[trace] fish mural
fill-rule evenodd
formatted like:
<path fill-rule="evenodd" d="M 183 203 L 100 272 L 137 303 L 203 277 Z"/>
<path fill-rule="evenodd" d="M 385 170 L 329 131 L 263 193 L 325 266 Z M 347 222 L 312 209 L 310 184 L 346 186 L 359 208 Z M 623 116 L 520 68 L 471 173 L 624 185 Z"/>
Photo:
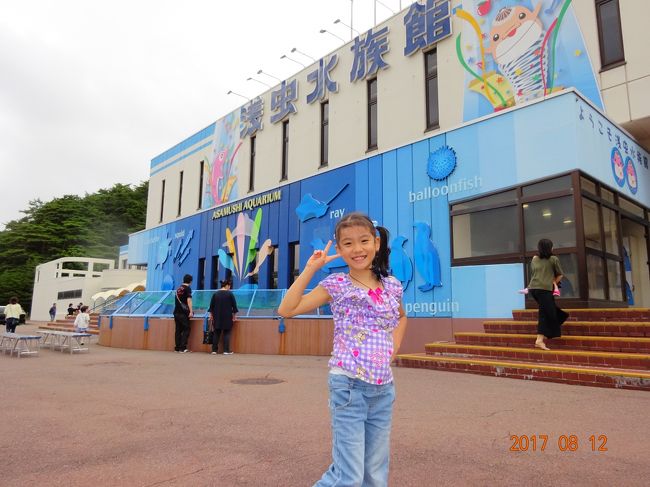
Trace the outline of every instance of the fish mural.
<path fill-rule="evenodd" d="M 252 219 L 244 212 L 238 214 L 237 223 L 234 229 L 226 228 L 225 232 L 226 240 L 217 251 L 220 264 L 231 271 L 240 281 L 258 273 L 260 268 L 267 258 L 274 250 L 270 239 L 265 240 L 258 252 L 257 246 L 263 215 L 261 207 Z M 249 270 L 254 261 L 253 269 Z"/>
<path fill-rule="evenodd" d="M 238 153 L 243 143 L 239 136 L 239 113 L 233 112 L 216 122 L 211 155 L 204 155 L 206 175 L 202 208 L 209 208 L 238 198 L 237 180 L 238 164 Z"/>

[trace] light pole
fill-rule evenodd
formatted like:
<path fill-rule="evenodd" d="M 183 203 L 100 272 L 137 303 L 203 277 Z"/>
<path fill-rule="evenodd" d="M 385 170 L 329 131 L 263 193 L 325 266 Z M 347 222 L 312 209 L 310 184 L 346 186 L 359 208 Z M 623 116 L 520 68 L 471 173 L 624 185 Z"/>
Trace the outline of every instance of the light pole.
<path fill-rule="evenodd" d="M 360 35 L 360 32 L 355 29 L 351 26 L 348 25 L 339 19 L 337 19 L 332 23 L 337 24 L 341 24 L 346 27 L 349 27 L 350 29 L 351 40 L 353 37 L 353 31 L 357 33 L 357 35 Z"/>
<path fill-rule="evenodd" d="M 246 81 L 251 81 L 251 80 L 264 85 L 267 87 L 271 88 L 272 86 L 262 81 L 252 77 L 250 77 L 246 79 L 248 80 Z"/>
<path fill-rule="evenodd" d="M 294 47 L 294 48 L 291 49 L 291 53 L 293 53 L 295 52 L 309 58 L 313 61 L 315 62 L 316 60 L 315 58 L 301 51 Z"/>
<path fill-rule="evenodd" d="M 263 74 L 267 76 L 275 79 L 279 82 L 281 82 L 283 81 L 279 78 L 263 71 L 262 69 L 261 69 L 257 71 L 257 74 Z"/>
<path fill-rule="evenodd" d="M 327 33 L 340 40 L 344 43 L 346 42 L 344 39 L 337 35 L 331 32 L 326 29 L 320 29 L 320 33 Z"/>
<path fill-rule="evenodd" d="M 251 100 L 247 97 L 243 95 L 238 93 L 231 90 L 230 89 L 227 93 L 227 95 L 228 95 L 232 94 L 240 97 L 245 99 L 245 100 L 249 101 Z"/>
<path fill-rule="evenodd" d="M 302 66 L 302 67 L 306 67 L 306 65 L 284 54 L 279 58 L 282 59 L 286 59 L 298 64 Z"/>

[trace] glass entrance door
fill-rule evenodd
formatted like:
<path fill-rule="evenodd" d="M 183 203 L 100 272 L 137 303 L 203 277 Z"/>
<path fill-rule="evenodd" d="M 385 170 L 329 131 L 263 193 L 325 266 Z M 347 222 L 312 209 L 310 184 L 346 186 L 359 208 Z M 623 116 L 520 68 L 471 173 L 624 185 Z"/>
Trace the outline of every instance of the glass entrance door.
<path fill-rule="evenodd" d="M 648 260 L 648 229 L 643 225 L 623 217 L 621 217 L 625 276 L 624 274 L 624 283 L 628 304 L 635 307 L 650 307 L 650 266 Z"/>

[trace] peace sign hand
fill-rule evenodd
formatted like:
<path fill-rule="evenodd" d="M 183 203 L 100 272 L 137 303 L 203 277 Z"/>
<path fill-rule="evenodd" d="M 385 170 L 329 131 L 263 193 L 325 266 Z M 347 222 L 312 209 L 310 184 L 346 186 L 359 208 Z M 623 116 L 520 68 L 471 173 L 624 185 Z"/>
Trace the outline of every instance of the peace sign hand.
<path fill-rule="evenodd" d="M 335 259 L 341 256 L 337 253 L 332 255 L 328 255 L 329 250 L 333 241 L 329 240 L 327 244 L 323 250 L 315 250 L 312 255 L 307 262 L 306 266 L 316 271 L 320 269 L 327 264 Z"/>

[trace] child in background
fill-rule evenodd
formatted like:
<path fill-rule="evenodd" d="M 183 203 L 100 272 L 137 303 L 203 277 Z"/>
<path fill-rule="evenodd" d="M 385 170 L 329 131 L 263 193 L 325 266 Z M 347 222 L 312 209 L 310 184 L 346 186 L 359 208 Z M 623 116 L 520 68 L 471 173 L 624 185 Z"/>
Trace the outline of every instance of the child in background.
<path fill-rule="evenodd" d="M 402 285 L 397 279 L 388 275 L 388 231 L 382 227 L 376 227 L 368 217 L 360 213 L 350 213 L 338 222 L 335 232 L 337 254 L 328 256 L 331 240 L 323 250 L 316 250 L 306 264 L 304 269 L 287 292 L 278 310 L 280 316 L 289 317 L 303 314 L 329 302 L 334 318 L 334 340 L 332 356 L 329 362 L 329 401 L 332 429 L 332 464 L 315 485 L 319 487 L 342 485 L 387 486 L 388 482 L 392 412 L 395 394 L 390 364 L 402 341 L 407 321 L 402 305 Z M 320 282 L 311 292 L 304 294 L 307 285 L 321 267 L 339 257 L 343 258 L 348 267 L 348 273 L 331 274 Z"/>
<path fill-rule="evenodd" d="M 85 305 L 80 307 L 80 311 L 77 315 L 74 323 L 75 331 L 79 333 L 87 333 L 90 321 L 90 317 L 87 311 L 89 307 Z M 84 345 L 83 341 L 80 345 Z"/>

